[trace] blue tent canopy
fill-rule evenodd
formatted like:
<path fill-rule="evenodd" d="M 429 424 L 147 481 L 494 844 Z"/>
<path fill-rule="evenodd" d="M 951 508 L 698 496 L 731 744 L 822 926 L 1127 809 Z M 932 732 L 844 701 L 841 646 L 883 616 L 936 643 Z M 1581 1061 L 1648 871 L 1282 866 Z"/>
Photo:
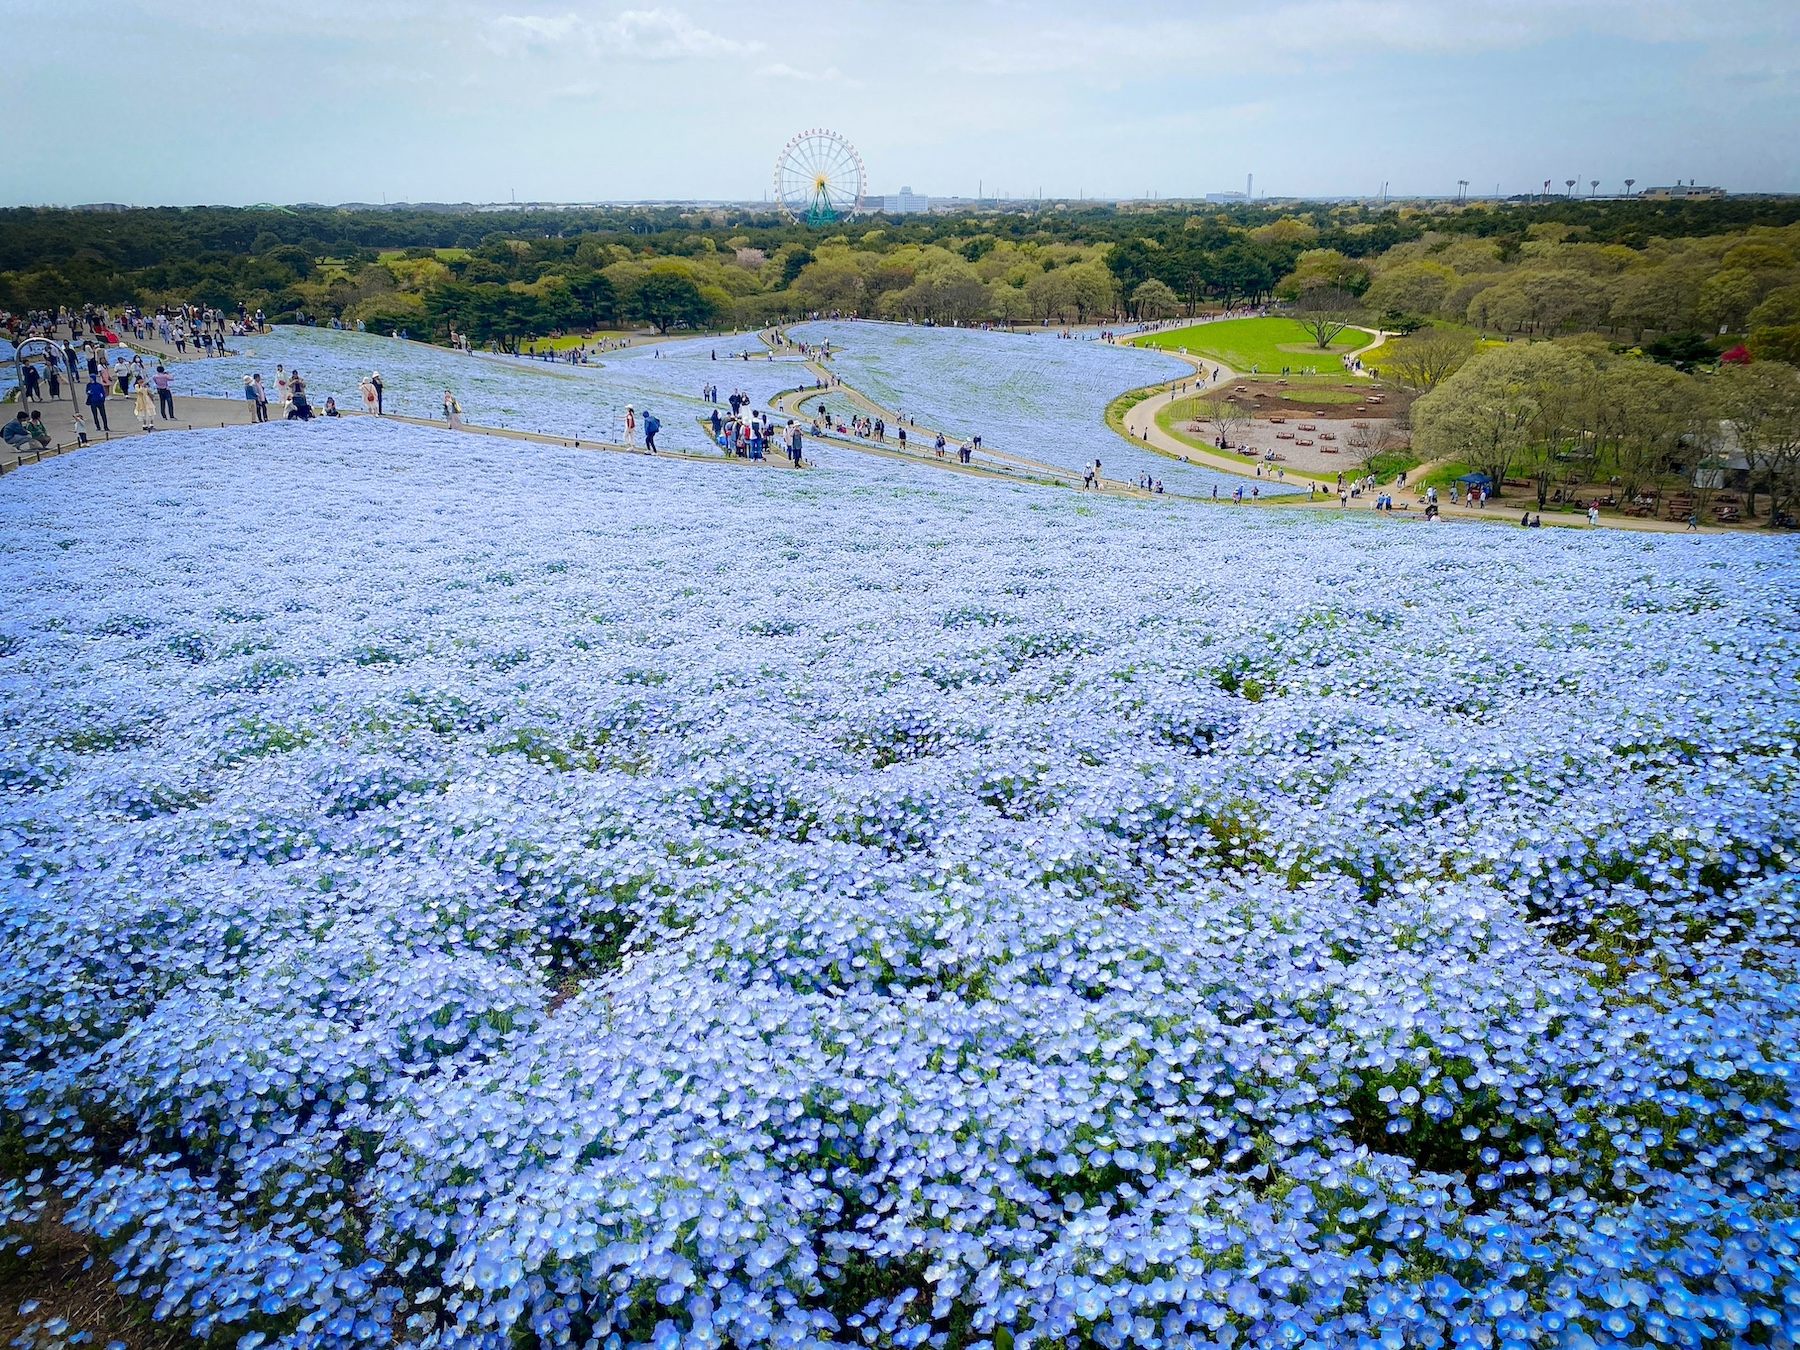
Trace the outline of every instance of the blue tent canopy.
<path fill-rule="evenodd" d="M 1474 486 L 1480 486 L 1484 488 L 1491 486 L 1491 479 L 1488 475 L 1477 472 L 1472 472 L 1461 477 L 1456 481 Z"/>

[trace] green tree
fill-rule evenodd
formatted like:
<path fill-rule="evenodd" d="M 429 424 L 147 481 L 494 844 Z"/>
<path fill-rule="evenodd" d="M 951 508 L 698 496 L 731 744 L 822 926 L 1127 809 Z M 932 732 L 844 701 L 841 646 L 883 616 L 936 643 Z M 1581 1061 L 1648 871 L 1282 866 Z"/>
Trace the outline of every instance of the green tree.
<path fill-rule="evenodd" d="M 1800 367 L 1800 322 L 1751 329 L 1747 346 L 1758 361 L 1777 361 Z"/>
<path fill-rule="evenodd" d="M 1766 295 L 1749 314 L 1748 323 L 1751 329 L 1780 327 L 1800 323 L 1800 285 L 1789 285 L 1777 289 Z"/>
<path fill-rule="evenodd" d="M 1499 495 L 1516 460 L 1563 421 L 1563 391 L 1577 385 L 1581 374 L 1578 359 L 1552 343 L 1517 343 L 1489 350 L 1472 359 L 1419 400 L 1411 409 L 1416 442 L 1428 456 L 1460 459 L 1491 479 L 1495 495 Z"/>
<path fill-rule="evenodd" d="M 1455 271 L 1441 264 L 1427 261 L 1406 262 L 1380 273 L 1371 283 L 1363 296 L 1364 303 L 1375 314 L 1397 318 L 1406 315 L 1427 316 L 1438 312 L 1456 279 Z"/>
<path fill-rule="evenodd" d="M 1387 344 L 1377 354 L 1381 369 L 1403 386 L 1420 393 L 1428 393 L 1462 366 L 1475 351 L 1474 335 L 1458 329 L 1430 327 L 1420 330 Z"/>
<path fill-rule="evenodd" d="M 1759 488 L 1770 496 L 1771 522 L 1792 514 L 1800 491 L 1800 369 L 1782 362 L 1758 360 L 1749 365 L 1723 369 L 1718 380 L 1720 409 L 1734 430 L 1736 441 L 1748 464 L 1751 482 L 1746 511 L 1748 518 L 1756 518 L 1756 494 Z"/>
<path fill-rule="evenodd" d="M 1130 294 L 1132 308 L 1141 320 L 1156 321 L 1173 316 L 1179 310 L 1180 302 L 1174 291 L 1164 282 L 1154 277 L 1139 284 Z"/>
<path fill-rule="evenodd" d="M 1293 310 L 1294 316 L 1320 350 L 1328 349 L 1336 338 L 1358 318 L 1354 297 L 1347 290 L 1335 285 L 1326 284 L 1310 287 L 1300 293 Z"/>
<path fill-rule="evenodd" d="M 1623 498 L 1635 497 L 1643 484 L 1657 480 L 1680 465 L 1684 447 L 1702 427 L 1706 402 L 1696 379 L 1673 368 L 1638 359 L 1625 358 L 1608 362 L 1593 390 L 1592 417 L 1601 456 L 1618 480 L 1618 494 Z"/>
<path fill-rule="evenodd" d="M 661 332 L 666 333 L 672 327 L 704 328 L 713 312 L 695 282 L 687 276 L 671 273 L 653 273 L 639 284 L 632 298 L 632 317 L 652 324 Z"/>
<path fill-rule="evenodd" d="M 1269 291 L 1274 279 L 1274 270 L 1267 256 L 1254 247 L 1241 242 L 1232 244 L 1213 256 L 1209 270 L 1210 283 L 1219 294 L 1223 304 L 1229 308 L 1236 298 L 1245 298 L 1254 302 Z"/>
<path fill-rule="evenodd" d="M 1700 286 L 1697 301 L 1697 312 L 1701 321 L 1711 329 L 1741 330 L 1750 312 L 1756 305 L 1760 296 L 1760 289 L 1755 274 L 1743 269 L 1728 269 L 1712 276 Z"/>

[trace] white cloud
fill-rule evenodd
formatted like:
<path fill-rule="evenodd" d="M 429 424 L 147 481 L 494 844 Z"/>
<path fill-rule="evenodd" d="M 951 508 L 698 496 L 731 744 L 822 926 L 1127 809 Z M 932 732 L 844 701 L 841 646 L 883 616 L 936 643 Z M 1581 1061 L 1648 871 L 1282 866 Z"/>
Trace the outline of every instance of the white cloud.
<path fill-rule="evenodd" d="M 610 16 L 507 14 L 491 20 L 486 35 L 489 46 L 502 55 L 515 56 L 574 51 L 589 56 L 642 61 L 672 61 L 749 55 L 763 50 L 764 44 L 754 39 L 735 39 L 702 27 L 680 11 L 660 7 L 644 9 L 628 9 Z"/>

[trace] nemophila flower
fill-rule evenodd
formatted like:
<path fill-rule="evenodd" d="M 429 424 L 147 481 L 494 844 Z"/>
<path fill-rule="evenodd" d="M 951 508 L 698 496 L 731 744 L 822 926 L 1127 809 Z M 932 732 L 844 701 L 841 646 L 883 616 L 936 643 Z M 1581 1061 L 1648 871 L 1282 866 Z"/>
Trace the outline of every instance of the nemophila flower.
<path fill-rule="evenodd" d="M 0 1110 L 39 1170 L 0 1187 L 0 1254 L 15 1255 L 51 1202 L 105 1245 L 122 1288 L 208 1337 L 279 1346 L 1181 1344 L 1688 1346 L 1792 1340 L 1800 1247 L 1795 1198 L 1800 657 L 1789 638 L 1800 573 L 1781 541 L 1409 532 L 1259 513 L 1171 527 L 1166 511 L 860 462 L 803 479 L 719 472 L 361 422 L 309 427 L 306 456 L 252 428 L 93 449 L 5 480 L 0 824 Z"/>

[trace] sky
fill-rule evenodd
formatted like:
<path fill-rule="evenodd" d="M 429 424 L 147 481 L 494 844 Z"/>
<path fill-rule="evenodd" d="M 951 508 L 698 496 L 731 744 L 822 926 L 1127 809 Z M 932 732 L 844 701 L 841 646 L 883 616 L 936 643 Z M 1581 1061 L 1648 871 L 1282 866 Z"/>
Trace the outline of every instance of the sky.
<path fill-rule="evenodd" d="M 1604 192 L 1691 179 L 1737 191 L 1800 191 L 1800 0 L 1198 0 L 438 0 L 132 0 L 97 11 L 61 0 L 0 0 L 11 60 L 0 90 L 0 204 L 161 204 L 758 199 L 768 192 L 777 152 L 796 131 L 829 126 L 857 145 L 873 192 L 1179 198 L 1241 188 L 1251 172 L 1259 195 L 1393 195 L 1515 192 L 1598 179 Z"/>

